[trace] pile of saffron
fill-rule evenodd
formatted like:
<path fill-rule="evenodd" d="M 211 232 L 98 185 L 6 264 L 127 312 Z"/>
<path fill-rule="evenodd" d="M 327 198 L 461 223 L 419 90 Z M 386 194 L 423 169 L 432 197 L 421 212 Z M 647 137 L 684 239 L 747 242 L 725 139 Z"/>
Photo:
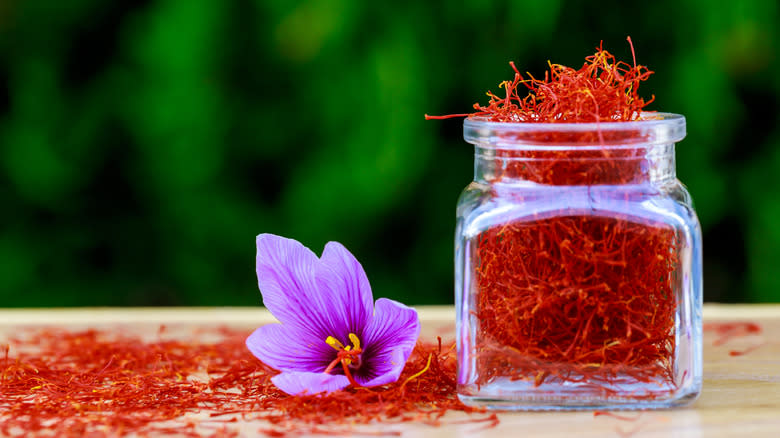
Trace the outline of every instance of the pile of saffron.
<path fill-rule="evenodd" d="M 252 432 L 275 437 L 315 433 L 335 435 L 352 432 L 356 426 L 379 422 L 385 423 L 420 422 L 436 426 L 448 411 L 476 412 L 459 402 L 455 394 L 455 356 L 452 347 L 436 343 L 418 343 L 398 381 L 380 388 L 351 388 L 325 396 L 289 396 L 277 389 L 270 380 L 277 372 L 267 367 L 248 352 L 244 344 L 248 331 L 213 329 L 198 334 L 194 339 L 216 337 L 217 342 L 207 343 L 191 339 L 166 339 L 164 331 L 153 340 L 92 330 L 76 332 L 53 330 L 24 334 L 0 350 L 0 435 L 12 437 L 33 436 L 119 436 L 123 435 L 238 436 L 240 427 L 248 421 L 261 420 Z M 472 417 L 475 422 L 497 422 L 495 416 Z M 383 427 L 379 435 L 399 435 L 391 428 Z"/>
<path fill-rule="evenodd" d="M 548 380 L 587 383 L 603 390 L 611 384 L 660 381 L 674 382 L 672 355 L 675 344 L 674 332 L 676 301 L 673 292 L 673 277 L 676 258 L 674 229 L 660 225 L 643 224 L 615 217 L 559 216 L 538 221 L 511 223 L 489 229 L 480 236 L 477 250 L 481 263 L 477 273 L 478 294 L 477 307 L 480 339 L 478 361 L 484 383 L 495 377 L 531 380 L 538 386 Z"/>
<path fill-rule="evenodd" d="M 679 234 L 670 224 L 614 211 L 562 211 L 539 218 L 529 217 L 491 226 L 475 239 L 473 311 L 477 321 L 475 349 L 480 385 L 499 379 L 524 380 L 538 387 L 546 383 L 582 385 L 601 395 L 619 394 L 620 384 L 655 383 L 660 390 L 632 394 L 633 398 L 655 398 L 676 387 L 674 371 L 675 323 L 679 285 Z M 506 91 L 503 97 L 490 92 L 488 105 L 474 104 L 475 113 L 425 117 L 429 119 L 468 117 L 494 123 L 550 123 L 537 131 L 502 129 L 501 134 L 521 143 L 535 145 L 559 144 L 572 145 L 642 144 L 642 134 L 629 129 L 601 131 L 598 127 L 602 122 L 630 122 L 654 117 L 642 109 L 655 99 L 644 100 L 638 93 L 639 85 L 653 73 L 637 63 L 632 42 L 628 38 L 634 63 L 620 62 L 600 45 L 579 70 L 552 63 L 542 79 L 522 75 L 512 62 L 514 78 L 499 85 Z M 560 150 L 539 148 L 495 149 L 495 180 L 520 180 L 548 186 L 634 185 L 648 191 L 647 148 L 595 148 Z M 594 123 L 595 130 L 556 130 L 555 123 Z M 633 194 L 623 193 L 627 202 Z"/>
<path fill-rule="evenodd" d="M 643 108 L 653 101 L 654 97 L 646 101 L 638 94 L 639 85 L 653 73 L 644 66 L 637 65 L 633 45 L 628 37 L 634 59 L 633 66 L 618 60 L 600 45 L 595 54 L 585 58 L 585 63 L 580 69 L 549 63 L 549 71 L 545 72 L 544 79 L 537 79 L 527 72 L 528 78 L 524 78 L 512 61 L 510 65 L 515 73 L 513 80 L 503 82 L 498 86 L 505 89 L 505 97 L 500 97 L 489 91 L 490 100 L 487 106 L 474 103 L 476 112 L 441 116 L 425 115 L 426 119 L 441 119 L 457 117 L 485 117 L 494 122 L 539 123 L 628 121 L 638 119 Z M 524 97 L 519 93 L 525 88 L 529 92 Z"/>

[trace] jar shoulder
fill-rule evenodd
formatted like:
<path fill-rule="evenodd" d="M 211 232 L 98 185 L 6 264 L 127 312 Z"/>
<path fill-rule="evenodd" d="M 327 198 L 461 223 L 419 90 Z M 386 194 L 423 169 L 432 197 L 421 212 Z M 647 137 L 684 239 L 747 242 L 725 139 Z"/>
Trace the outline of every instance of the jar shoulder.
<path fill-rule="evenodd" d="M 488 203 L 493 199 L 492 192 L 490 185 L 473 181 L 463 189 L 458 199 L 457 206 L 457 217 L 462 218 L 470 216 L 473 211 L 479 207 Z"/>
<path fill-rule="evenodd" d="M 693 209 L 693 201 L 689 191 L 685 185 L 680 181 L 680 180 L 676 179 L 666 185 L 662 186 L 662 188 L 665 194 L 679 203 Z"/>
<path fill-rule="evenodd" d="M 580 186 L 545 186 L 537 185 L 505 186 L 472 182 L 462 191 L 457 208 L 458 230 L 459 235 L 475 235 L 496 224 L 514 221 L 527 221 L 559 216 L 577 216 L 581 215 L 610 216 L 639 221 L 664 222 L 676 228 L 684 228 L 697 233 L 700 227 L 694 210 L 691 196 L 686 187 L 678 180 L 672 180 L 662 185 Z"/>

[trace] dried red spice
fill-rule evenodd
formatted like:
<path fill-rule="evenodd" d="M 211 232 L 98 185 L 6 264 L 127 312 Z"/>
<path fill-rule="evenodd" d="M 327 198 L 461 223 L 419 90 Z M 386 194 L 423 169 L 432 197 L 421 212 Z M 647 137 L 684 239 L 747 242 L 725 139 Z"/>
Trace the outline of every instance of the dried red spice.
<path fill-rule="evenodd" d="M 584 384 L 605 395 L 615 391 L 613 385 L 654 382 L 671 392 L 676 385 L 674 358 L 680 236 L 671 224 L 613 212 L 605 213 L 582 212 L 551 214 L 544 218 L 524 218 L 489 227 L 477 237 L 474 257 L 478 265 L 474 272 L 476 287 L 473 313 L 477 320 L 474 350 L 479 371 L 478 386 L 499 378 L 530 381 L 537 387 L 547 382 Z M 579 70 L 553 63 L 542 79 L 522 75 L 512 62 L 514 79 L 500 83 L 506 94 L 502 97 L 490 92 L 488 105 L 474 104 L 476 113 L 430 116 L 426 119 L 466 117 L 488 122 L 511 123 L 595 123 L 594 130 L 558 130 L 553 126 L 530 130 L 502 129 L 498 134 L 506 141 L 535 147 L 490 149 L 496 160 L 495 181 L 517 180 L 548 186 L 641 186 L 650 182 L 644 134 L 633 128 L 600 130 L 599 123 L 653 119 L 652 113 L 641 112 L 655 97 L 645 101 L 638 93 L 640 84 L 653 73 L 637 63 L 630 37 L 633 64 L 619 61 L 600 45 Z M 630 395 L 636 399 L 662 397 L 661 390 Z M 641 196 L 641 187 L 636 194 L 624 189 L 622 197 Z M 564 151 L 546 145 L 567 145 Z M 605 147 L 617 143 L 619 148 Z"/>
<path fill-rule="evenodd" d="M 712 345 L 717 347 L 722 345 L 733 339 L 739 338 L 752 335 L 759 335 L 762 330 L 760 325 L 754 322 L 744 321 L 736 321 L 734 322 L 712 322 L 703 324 L 703 331 L 710 331 L 715 332 L 718 337 L 713 341 Z M 746 355 L 765 345 L 766 341 L 741 350 L 730 350 L 729 355 L 733 357 Z"/>
<path fill-rule="evenodd" d="M 594 419 L 595 417 L 604 416 L 614 418 L 622 421 L 635 422 L 640 418 L 642 414 L 640 413 L 635 416 L 631 416 L 618 414 L 612 412 L 604 411 L 594 411 L 593 413 Z"/>
<path fill-rule="evenodd" d="M 558 216 L 537 221 L 512 223 L 489 229 L 480 236 L 477 251 L 481 264 L 477 270 L 479 334 L 481 353 L 478 357 L 485 382 L 511 371 L 511 377 L 534 380 L 536 387 L 548 380 L 585 382 L 605 386 L 629 378 L 643 383 L 660 379 L 672 382 L 674 375 L 672 356 L 675 344 L 674 330 L 676 306 L 672 280 L 676 263 L 675 232 L 669 225 L 639 223 L 614 217 Z"/>
<path fill-rule="evenodd" d="M 479 412 L 460 403 L 455 394 L 455 358 L 451 348 L 443 348 L 440 343 L 418 343 L 398 382 L 378 388 L 354 388 L 324 396 L 291 397 L 276 389 L 269 379 L 277 372 L 263 365 L 246 350 L 244 343 L 248 332 L 220 329 L 218 333 L 202 333 L 198 336 L 222 336 L 218 342 L 210 343 L 160 339 L 148 341 L 133 336 L 117 335 L 92 330 L 77 332 L 50 330 L 29 335 L 12 341 L 11 354 L 6 346 L 0 374 L 0 434 L 11 437 L 32 436 L 112 436 L 132 434 L 172 434 L 188 436 L 238 436 L 234 423 L 261 419 L 267 424 L 260 432 L 271 437 L 312 433 L 338 435 L 354 431 L 354 427 L 380 421 L 384 423 L 420 422 L 437 426 L 448 411 Z M 382 430 L 380 435 L 397 435 L 398 431 Z M 486 420 L 474 417 L 475 423 Z"/>
<path fill-rule="evenodd" d="M 742 350 L 730 350 L 728 355 L 734 357 L 746 355 L 766 345 L 766 342 L 762 342 L 764 343 L 757 344 Z"/>
<path fill-rule="evenodd" d="M 644 100 L 638 93 L 639 86 L 653 74 L 646 66 L 637 65 L 633 44 L 629 36 L 628 41 L 632 51 L 633 66 L 618 60 L 600 45 L 594 55 L 586 57 L 583 66 L 578 70 L 558 64 L 551 64 L 543 79 L 536 79 L 529 72 L 526 80 L 511 61 L 510 64 L 515 73 L 513 80 L 502 82 L 499 86 L 505 89 L 504 98 L 488 91 L 490 100 L 486 107 L 475 102 L 474 107 L 477 111 L 473 113 L 436 116 L 425 115 L 425 119 L 443 119 L 457 117 L 470 117 L 492 122 L 521 123 L 582 123 L 623 122 L 653 118 L 652 113 L 641 111 L 655 99 Z M 641 167 L 646 163 L 646 147 L 595 150 L 588 148 L 577 152 L 533 149 L 517 150 L 500 148 L 494 151 L 496 159 L 522 158 L 497 167 L 499 173 L 496 178 L 521 178 L 530 182 L 553 185 L 618 184 L 638 183 L 648 177 Z M 501 134 L 512 140 L 537 145 L 585 145 L 641 142 L 644 134 L 635 129 L 600 131 L 560 131 L 551 126 L 548 130 L 506 132 Z M 524 96 L 519 95 L 523 88 L 529 92 Z"/>
<path fill-rule="evenodd" d="M 720 346 L 732 339 L 747 336 L 753 334 L 760 334 L 762 330 L 760 325 L 754 322 L 746 321 L 735 321 L 733 322 L 711 322 L 703 324 L 703 331 L 712 331 L 718 336 L 713 342 L 712 346 Z"/>
<path fill-rule="evenodd" d="M 601 416 L 610 417 L 617 420 L 634 423 L 638 421 L 641 417 L 642 413 L 632 416 L 605 411 L 594 411 L 593 416 L 597 417 Z M 640 430 L 642 429 L 643 425 L 642 424 L 638 424 L 631 429 L 625 430 L 620 427 L 616 427 L 614 430 L 617 435 L 621 437 L 628 437 L 632 436 Z"/>
<path fill-rule="evenodd" d="M 653 73 L 644 66 L 637 65 L 633 45 L 629 36 L 628 40 L 632 51 L 633 66 L 618 60 L 600 45 L 595 54 L 585 58 L 585 62 L 579 70 L 558 64 L 549 63 L 549 71 L 545 72 L 544 79 L 536 79 L 529 72 L 526 80 L 511 61 L 510 65 L 515 73 L 513 80 L 502 82 L 499 86 L 505 89 L 505 97 L 500 97 L 491 92 L 487 93 L 490 98 L 488 105 L 474 104 L 475 113 L 434 116 L 425 115 L 426 119 L 442 119 L 458 117 L 486 117 L 489 121 L 521 123 L 602 122 L 638 120 L 643 108 L 653 101 L 654 97 L 646 101 L 638 94 L 639 85 Z M 518 89 L 521 84 L 529 91 L 527 95 L 521 96 Z"/>

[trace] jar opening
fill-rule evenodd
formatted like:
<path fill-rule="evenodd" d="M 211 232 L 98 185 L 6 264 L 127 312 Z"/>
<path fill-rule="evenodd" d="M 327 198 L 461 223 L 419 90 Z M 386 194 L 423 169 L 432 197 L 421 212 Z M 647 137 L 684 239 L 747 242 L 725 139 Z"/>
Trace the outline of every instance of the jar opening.
<path fill-rule="evenodd" d="M 669 113 L 642 112 L 638 120 L 627 122 L 559 123 L 515 123 L 493 122 L 483 117 L 472 117 L 464 120 L 464 138 L 468 142 L 484 148 L 523 150 L 564 150 L 574 148 L 581 150 L 586 149 L 602 150 L 606 148 L 613 149 L 634 148 L 638 145 L 669 144 L 682 140 L 686 133 L 685 116 Z"/>

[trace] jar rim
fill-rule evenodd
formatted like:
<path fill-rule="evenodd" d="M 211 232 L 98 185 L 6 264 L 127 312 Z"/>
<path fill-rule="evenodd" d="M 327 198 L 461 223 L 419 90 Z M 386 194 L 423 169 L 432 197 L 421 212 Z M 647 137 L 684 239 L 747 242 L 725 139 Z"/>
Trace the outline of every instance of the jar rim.
<path fill-rule="evenodd" d="M 569 122 L 559 123 L 519 123 L 490 121 L 487 117 L 469 117 L 464 120 L 464 139 L 469 143 L 488 148 L 550 150 L 568 149 L 572 147 L 579 149 L 634 148 L 638 146 L 676 143 L 686 136 L 686 118 L 679 114 L 659 112 L 641 112 L 639 120 L 629 121 L 574 123 Z"/>

